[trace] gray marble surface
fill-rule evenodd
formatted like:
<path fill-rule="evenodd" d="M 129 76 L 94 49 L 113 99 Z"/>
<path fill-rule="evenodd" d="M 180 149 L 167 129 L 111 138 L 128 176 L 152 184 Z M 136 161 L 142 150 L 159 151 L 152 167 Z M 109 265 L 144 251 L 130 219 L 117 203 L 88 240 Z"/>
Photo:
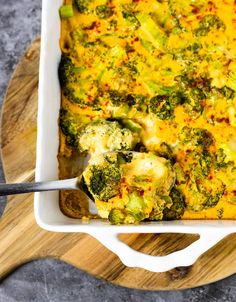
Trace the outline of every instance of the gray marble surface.
<path fill-rule="evenodd" d="M 72 301 L 101 302 L 109 301 L 120 302 L 124 301 L 177 302 L 202 302 L 207 301 L 211 302 L 236 301 L 236 275 L 230 277 L 217 283 L 190 290 L 166 292 L 133 290 L 116 286 L 97 279 L 65 263 L 50 259 L 45 259 L 31 262 L 21 267 L 1 281 L 0 286 L 0 302 L 11 302 L 16 301 L 25 302 L 38 301 L 42 302 L 51 301 L 60 302 L 65 301 L 67 302 Z M 25 49 L 30 43 L 40 32 L 40 20 L 41 0 L 22 0 L 18 1 L 14 0 L 0 0 L 0 95 L 1 105 L 8 81 L 14 68 Z M 5 199 L 0 199 L 0 211 L 2 214 L 5 204 Z M 0 180 L 4 182 L 4 177 L 0 165 Z"/>

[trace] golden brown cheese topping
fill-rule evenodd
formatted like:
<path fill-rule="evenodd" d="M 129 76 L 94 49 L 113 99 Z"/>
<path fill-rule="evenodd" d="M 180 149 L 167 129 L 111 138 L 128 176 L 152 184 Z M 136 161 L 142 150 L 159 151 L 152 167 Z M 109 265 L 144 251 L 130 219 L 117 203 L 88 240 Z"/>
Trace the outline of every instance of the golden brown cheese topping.
<path fill-rule="evenodd" d="M 65 0 L 60 12 L 61 16 L 61 43 L 62 57 L 59 68 L 59 75 L 62 91 L 62 107 L 60 117 L 61 134 L 59 155 L 69 160 L 76 155 L 81 156 L 87 152 L 92 153 L 120 150 L 134 150 L 144 152 L 152 152 L 169 160 L 176 174 L 175 189 L 182 194 L 185 201 L 185 210 L 181 219 L 236 219 L 236 35 L 236 5 L 234 0 L 205 1 L 201 0 L 93 0 Z M 112 208 L 116 208 L 115 201 Z"/>

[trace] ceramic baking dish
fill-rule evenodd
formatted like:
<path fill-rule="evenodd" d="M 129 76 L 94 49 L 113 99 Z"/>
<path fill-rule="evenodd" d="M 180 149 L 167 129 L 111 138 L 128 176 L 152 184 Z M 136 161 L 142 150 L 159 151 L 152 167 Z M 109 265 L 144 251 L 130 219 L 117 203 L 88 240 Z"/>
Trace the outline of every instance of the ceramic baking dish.
<path fill-rule="evenodd" d="M 87 233 L 94 237 L 110 250 L 119 256 L 122 262 L 129 267 L 140 267 L 155 272 L 163 272 L 179 266 L 188 266 L 193 264 L 199 256 L 209 249 L 227 235 L 236 231 L 236 221 L 184 221 L 162 222 L 146 222 L 139 225 L 131 225 L 113 226 L 108 223 L 101 220 L 91 220 L 86 223 L 78 219 L 72 219 L 62 214 L 59 207 L 59 196 L 58 192 L 46 192 L 35 194 L 35 214 L 36 220 L 39 226 L 49 231 L 58 232 L 80 232 Z M 43 0 L 40 70 L 39 85 L 38 126 L 36 170 L 36 181 L 41 181 L 54 180 L 58 178 L 58 166 L 57 157 L 59 141 L 58 130 L 58 118 L 60 106 L 60 90 L 57 71 L 61 53 L 59 48 L 60 28 L 60 22 L 58 10 L 63 0 Z M 200 235 L 199 239 L 183 250 L 164 256 L 158 257 L 148 255 L 135 251 L 119 240 L 117 236 L 120 233 L 196 233 Z"/>

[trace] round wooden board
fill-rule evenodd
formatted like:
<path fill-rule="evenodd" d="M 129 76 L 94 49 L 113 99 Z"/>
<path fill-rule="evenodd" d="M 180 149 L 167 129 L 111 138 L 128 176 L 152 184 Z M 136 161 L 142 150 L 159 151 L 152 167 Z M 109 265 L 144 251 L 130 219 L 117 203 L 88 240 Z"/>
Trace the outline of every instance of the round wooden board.
<path fill-rule="evenodd" d="M 230 235 L 198 259 L 194 266 L 178 268 L 165 273 L 154 273 L 136 268 L 128 268 L 122 264 L 116 255 L 109 251 L 93 238 L 86 234 L 70 233 L 54 233 L 45 231 L 39 228 L 35 222 L 33 210 L 33 194 L 10 197 L 0 223 L 0 277 L 4 276 L 19 265 L 37 258 L 52 257 L 65 261 L 95 276 L 116 284 L 127 287 L 150 290 L 168 290 L 190 288 L 213 282 L 234 274 L 236 270 L 236 234 Z M 1 146 L 3 165 L 7 182 L 13 182 L 33 181 L 34 177 L 36 132 L 37 99 L 38 71 L 40 41 L 38 38 L 29 48 L 18 65 L 9 84 L 2 112 L 2 123 Z M 197 235 L 171 234 L 123 234 L 120 238 L 133 248 L 148 254 L 157 255 L 163 255 L 184 248 L 197 239 Z"/>

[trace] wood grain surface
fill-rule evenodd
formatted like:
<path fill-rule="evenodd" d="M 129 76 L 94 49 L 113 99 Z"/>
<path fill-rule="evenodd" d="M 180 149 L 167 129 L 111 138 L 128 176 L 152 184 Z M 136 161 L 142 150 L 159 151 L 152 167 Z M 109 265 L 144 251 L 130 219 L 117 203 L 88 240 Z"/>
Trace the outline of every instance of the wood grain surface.
<path fill-rule="evenodd" d="M 35 222 L 33 210 L 33 194 L 10 197 L 0 223 L 0 276 L 3 277 L 18 266 L 31 260 L 46 257 L 53 257 L 71 264 L 97 277 L 122 286 L 133 288 L 152 290 L 164 290 L 190 288 L 209 283 L 226 277 L 235 273 L 236 269 L 236 234 L 227 237 L 206 253 L 200 257 L 193 266 L 177 268 L 165 273 L 153 273 L 137 268 L 128 268 L 123 265 L 115 254 L 109 251 L 93 238 L 86 234 L 70 233 L 54 233 L 45 231 L 39 228 Z M 40 41 L 38 38 L 29 48 L 19 63 L 10 82 L 2 111 L 1 140 L 2 160 L 7 182 L 34 181 L 36 128 L 38 71 Z M 162 255 L 184 248 L 197 239 L 197 235 L 173 234 L 127 234 L 120 236 L 122 240 L 135 249 L 147 254 Z"/>

